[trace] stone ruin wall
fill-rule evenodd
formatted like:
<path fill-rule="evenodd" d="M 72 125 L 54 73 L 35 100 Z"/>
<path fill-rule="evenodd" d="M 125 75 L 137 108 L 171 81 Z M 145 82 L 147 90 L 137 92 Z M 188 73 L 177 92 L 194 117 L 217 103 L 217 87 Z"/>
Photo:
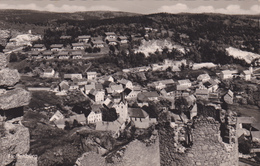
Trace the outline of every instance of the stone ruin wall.
<path fill-rule="evenodd" d="M 0 132 L 1 130 L 0 137 L 0 165 L 2 166 L 10 164 L 14 162 L 19 159 L 18 155 L 24 155 L 28 153 L 30 148 L 30 136 L 28 128 L 24 127 L 21 122 L 22 116 L 20 113 L 16 116 L 18 112 L 23 112 L 23 106 L 28 105 L 30 101 L 31 96 L 29 92 L 21 88 L 15 87 L 15 85 L 19 82 L 20 76 L 17 70 L 7 68 L 8 59 L 5 54 L 0 53 Z M 21 162 L 26 163 L 24 160 Z M 30 166 L 38 165 L 34 162 L 36 164 Z"/>
<path fill-rule="evenodd" d="M 229 143 L 223 142 L 220 131 L 220 123 L 212 118 L 204 118 L 206 119 L 201 119 L 195 122 L 192 132 L 193 139 L 193 143 L 192 147 L 187 150 L 185 154 L 187 159 L 184 163 L 184 165 L 195 165 L 216 166 L 238 166 L 238 143 L 236 137 L 231 135 L 230 139 L 231 139 Z"/>

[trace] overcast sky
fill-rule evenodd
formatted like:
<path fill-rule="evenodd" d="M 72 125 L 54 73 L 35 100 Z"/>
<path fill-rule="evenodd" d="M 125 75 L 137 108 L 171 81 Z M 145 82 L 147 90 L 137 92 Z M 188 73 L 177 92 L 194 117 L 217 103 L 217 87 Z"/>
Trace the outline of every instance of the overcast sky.
<path fill-rule="evenodd" d="M 260 14 L 260 0 L 0 0 L 0 9 L 28 9 L 45 11 L 64 12 L 88 11 L 101 10 L 118 11 L 122 11 L 138 13 L 146 14 L 162 12 L 175 13 L 185 12 L 194 13 L 201 13 L 205 12 L 210 13 L 238 14 Z"/>

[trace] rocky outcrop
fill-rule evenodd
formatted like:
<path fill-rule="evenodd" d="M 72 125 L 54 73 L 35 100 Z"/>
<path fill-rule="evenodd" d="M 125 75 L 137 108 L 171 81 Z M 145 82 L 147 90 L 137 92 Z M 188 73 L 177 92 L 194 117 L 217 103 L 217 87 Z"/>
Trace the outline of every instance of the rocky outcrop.
<path fill-rule="evenodd" d="M 37 163 L 37 156 L 27 155 L 22 155 L 18 154 L 17 156 L 16 154 L 16 162 L 15 166 L 35 166 L 39 165 Z"/>
<path fill-rule="evenodd" d="M 2 69 L 6 67 L 8 62 L 7 56 L 5 54 L 1 53 L 0 54 L 0 69 Z"/>
<path fill-rule="evenodd" d="M 14 86 L 18 81 L 19 83 L 20 77 L 20 76 L 17 70 L 15 69 L 11 69 L 5 68 L 1 70 L 0 71 L 0 86 L 9 86 L 7 87 Z"/>
<path fill-rule="evenodd" d="M 5 94 L 0 95 L 0 110 L 7 110 L 13 108 L 24 106 L 29 104 L 31 97 L 30 93 L 24 89 L 18 88 L 17 89 L 9 90 L 4 93 Z"/>
<path fill-rule="evenodd" d="M 15 155 L 20 154 L 26 154 L 29 152 L 30 146 L 30 137 L 28 128 L 27 128 L 22 125 L 20 120 L 16 121 L 17 120 L 12 120 L 4 123 L 4 130 L 5 128 L 4 137 L 3 135 L 0 139 L 0 166 L 10 164 L 15 159 Z"/>

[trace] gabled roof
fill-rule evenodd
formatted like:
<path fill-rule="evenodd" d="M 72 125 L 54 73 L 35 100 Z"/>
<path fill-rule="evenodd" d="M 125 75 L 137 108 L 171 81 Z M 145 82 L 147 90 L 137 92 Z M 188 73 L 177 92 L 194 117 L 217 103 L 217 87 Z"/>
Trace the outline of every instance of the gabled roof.
<path fill-rule="evenodd" d="M 107 36 L 112 35 L 117 35 L 113 32 L 105 32 L 106 37 Z"/>
<path fill-rule="evenodd" d="M 52 55 L 54 53 L 52 51 L 46 50 L 47 51 L 43 51 L 42 54 L 45 55 Z"/>
<path fill-rule="evenodd" d="M 250 70 L 244 70 L 242 73 L 246 75 L 251 75 L 251 74 Z"/>
<path fill-rule="evenodd" d="M 158 81 L 166 85 L 170 84 L 174 84 L 175 83 L 173 79 L 166 79 L 168 80 L 164 80 Z"/>
<path fill-rule="evenodd" d="M 77 51 L 72 51 L 71 54 L 72 56 L 81 55 L 83 54 L 82 51 L 81 51 L 75 50 Z"/>
<path fill-rule="evenodd" d="M 184 84 L 188 84 L 191 83 L 189 79 L 184 79 L 186 80 L 178 80 L 178 84 L 180 85 Z"/>
<path fill-rule="evenodd" d="M 69 52 L 67 51 L 60 51 L 62 52 L 58 52 L 58 56 L 68 56 L 69 54 Z"/>
<path fill-rule="evenodd" d="M 96 72 L 87 72 L 87 75 L 96 75 L 98 73 Z"/>
<path fill-rule="evenodd" d="M 111 87 L 110 87 L 112 90 L 113 91 L 123 90 L 123 88 L 122 84 L 118 85 L 111 85 Z"/>
<path fill-rule="evenodd" d="M 196 95 L 198 94 L 201 95 L 208 95 L 209 93 L 207 89 L 196 89 L 196 93 L 195 91 Z"/>
<path fill-rule="evenodd" d="M 239 72 L 236 70 L 224 70 L 222 71 L 221 72 L 221 73 L 226 74 L 235 74 Z"/>
<path fill-rule="evenodd" d="M 128 113 L 129 117 L 134 118 L 145 118 L 149 116 L 143 109 L 139 108 L 128 108 Z"/>
<path fill-rule="evenodd" d="M 260 123 L 259 122 L 257 123 L 252 123 L 251 126 L 255 129 L 259 131 L 260 131 Z"/>
<path fill-rule="evenodd" d="M 118 38 L 121 40 L 127 40 L 127 37 L 125 36 L 119 36 Z"/>
<path fill-rule="evenodd" d="M 120 79 L 122 80 L 118 80 L 118 83 L 125 85 L 130 82 L 131 82 L 131 81 L 124 79 Z"/>
<path fill-rule="evenodd" d="M 96 125 L 96 130 L 103 131 L 109 131 L 118 132 L 119 129 L 120 131 L 120 127 L 124 124 L 124 120 L 123 119 L 119 117 L 118 119 L 113 122 L 97 122 Z"/>
<path fill-rule="evenodd" d="M 62 48 L 63 46 L 63 44 L 53 44 L 49 47 L 52 48 Z"/>
<path fill-rule="evenodd" d="M 61 39 L 70 39 L 72 37 L 70 36 L 66 36 L 64 35 L 59 38 Z"/>
<path fill-rule="evenodd" d="M 93 44 L 103 44 L 105 43 L 101 40 L 95 40 L 97 41 L 92 41 Z"/>
<path fill-rule="evenodd" d="M 101 113 L 100 107 L 101 109 L 102 107 L 103 106 L 99 104 L 95 104 L 91 106 L 92 111 L 96 114 L 99 113 Z"/>
<path fill-rule="evenodd" d="M 99 90 L 103 90 L 103 88 L 102 84 L 98 83 L 95 84 L 95 89 Z"/>
<path fill-rule="evenodd" d="M 83 46 L 84 48 L 85 44 L 83 43 L 72 43 L 72 46 L 75 47 L 79 47 Z"/>
<path fill-rule="evenodd" d="M 78 36 L 78 39 L 88 39 L 92 37 L 89 35 L 81 35 L 83 36 Z"/>
<path fill-rule="evenodd" d="M 35 48 L 41 48 L 46 46 L 43 44 L 36 44 L 32 47 Z"/>
<path fill-rule="evenodd" d="M 95 89 L 95 85 L 93 84 L 87 84 L 89 85 L 85 85 L 85 90 L 88 90 Z"/>

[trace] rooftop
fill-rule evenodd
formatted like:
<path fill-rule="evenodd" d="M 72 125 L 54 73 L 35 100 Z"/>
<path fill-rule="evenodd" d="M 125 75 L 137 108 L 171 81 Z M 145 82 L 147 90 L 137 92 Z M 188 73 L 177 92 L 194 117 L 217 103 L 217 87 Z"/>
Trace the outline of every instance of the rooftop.
<path fill-rule="evenodd" d="M 144 118 L 148 117 L 148 115 L 143 109 L 139 108 L 128 108 L 128 113 L 129 117 L 136 118 Z"/>

